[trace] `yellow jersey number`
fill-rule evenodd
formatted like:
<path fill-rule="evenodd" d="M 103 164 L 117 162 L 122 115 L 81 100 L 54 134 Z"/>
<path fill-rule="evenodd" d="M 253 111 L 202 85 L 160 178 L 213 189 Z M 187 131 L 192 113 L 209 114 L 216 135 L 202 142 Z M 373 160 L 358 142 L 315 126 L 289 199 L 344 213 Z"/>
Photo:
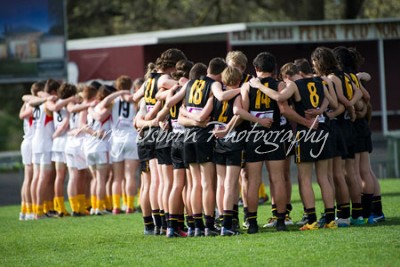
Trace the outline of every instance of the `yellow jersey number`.
<path fill-rule="evenodd" d="M 345 76 L 345 84 L 347 95 L 348 100 L 351 100 L 353 97 L 353 87 L 351 82 L 349 78 L 347 77 L 349 76 Z"/>
<path fill-rule="evenodd" d="M 268 109 L 270 108 L 270 104 L 271 100 L 267 95 L 261 92 L 261 90 L 257 90 L 256 94 L 255 107 L 256 109 L 260 109 L 262 104 L 265 105 L 265 108 Z M 264 83 L 264 86 L 269 87 L 268 83 Z"/>
<path fill-rule="evenodd" d="M 174 118 L 175 120 L 176 116 L 176 108 L 177 110 L 176 105 L 175 105 L 171 107 L 170 110 L 170 114 L 171 118 Z"/>
<path fill-rule="evenodd" d="M 206 81 L 202 80 L 196 80 L 192 86 L 191 86 L 188 103 L 191 104 L 197 105 L 201 104 L 202 99 L 203 95 L 203 91 Z"/>
<path fill-rule="evenodd" d="M 315 108 L 317 108 L 319 104 L 319 95 L 317 93 L 317 89 L 315 83 L 316 82 L 309 82 L 308 84 L 307 82 L 307 87 L 310 94 L 310 101 L 311 105 Z"/>
<path fill-rule="evenodd" d="M 219 123 L 220 122 L 224 122 L 223 123 L 227 122 L 228 118 L 225 113 L 226 113 L 226 112 L 228 105 L 228 101 L 223 101 L 222 110 L 218 118 Z"/>
<path fill-rule="evenodd" d="M 144 94 L 146 104 L 156 104 L 157 100 L 156 99 L 152 97 L 154 89 L 155 84 L 155 80 L 154 78 L 150 78 L 147 83 Z"/>

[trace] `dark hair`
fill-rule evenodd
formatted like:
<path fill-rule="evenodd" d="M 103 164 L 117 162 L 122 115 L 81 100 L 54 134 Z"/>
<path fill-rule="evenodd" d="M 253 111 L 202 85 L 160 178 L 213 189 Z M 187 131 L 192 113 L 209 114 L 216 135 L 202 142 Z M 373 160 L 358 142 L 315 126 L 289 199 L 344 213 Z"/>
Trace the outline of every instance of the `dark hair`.
<path fill-rule="evenodd" d="M 189 78 L 190 80 L 194 80 L 198 79 L 202 76 L 206 76 L 207 74 L 207 66 L 205 64 L 201 63 L 197 63 L 195 64 L 194 64 L 189 73 Z"/>
<path fill-rule="evenodd" d="M 294 65 L 298 68 L 297 69 L 305 74 L 312 74 L 313 72 L 310 64 L 308 60 L 304 58 L 300 58 L 302 59 L 297 59 L 294 61 Z"/>
<path fill-rule="evenodd" d="M 171 74 L 172 78 L 176 80 L 178 80 L 182 77 L 189 78 L 189 73 L 194 64 L 193 63 L 192 61 L 186 60 L 181 60 L 177 62 L 175 68 L 176 66 L 176 71 L 172 73 Z"/>
<path fill-rule="evenodd" d="M 311 59 L 313 63 L 313 66 L 316 72 L 321 75 L 328 75 L 328 74 L 336 72 L 338 69 L 337 62 L 332 50 L 326 47 L 317 47 L 312 53 L 311 55 Z"/>
<path fill-rule="evenodd" d="M 52 79 L 48 79 L 50 80 L 47 80 L 45 85 L 44 88 L 44 92 L 49 93 L 47 94 L 51 94 L 53 92 L 57 92 L 58 88 L 60 87 L 60 83 Z"/>
<path fill-rule="evenodd" d="M 63 83 L 59 88 L 57 92 L 58 95 L 60 99 L 65 99 L 75 95 L 77 93 L 77 89 L 75 85 L 67 83 Z"/>
<path fill-rule="evenodd" d="M 96 81 L 92 81 L 90 84 L 90 86 L 94 87 L 98 90 L 102 85 L 100 82 Z"/>
<path fill-rule="evenodd" d="M 116 91 L 116 90 L 113 86 L 107 85 L 102 85 L 99 89 L 96 96 L 97 100 L 102 100 L 106 97 L 112 93 Z"/>
<path fill-rule="evenodd" d="M 263 72 L 273 73 L 275 71 L 276 67 L 276 60 L 274 55 L 268 52 L 260 52 L 253 61 L 253 66 L 260 71 Z"/>
<path fill-rule="evenodd" d="M 39 91 L 43 91 L 44 89 L 45 84 L 42 82 L 36 82 L 31 85 L 31 91 L 32 95 L 37 96 L 37 95 Z"/>
<path fill-rule="evenodd" d="M 185 54 L 180 50 L 175 48 L 171 48 L 163 52 L 159 58 L 157 58 L 156 63 L 157 69 L 162 70 L 163 70 L 174 67 L 178 61 L 183 59 L 186 60 L 187 58 Z"/>
<path fill-rule="evenodd" d="M 365 58 L 363 57 L 359 51 L 357 51 L 355 47 L 350 47 L 348 49 L 352 56 L 354 62 L 355 68 L 355 72 L 358 72 L 360 67 L 362 66 L 365 61 Z"/>
<path fill-rule="evenodd" d="M 211 59 L 208 66 L 209 73 L 213 75 L 217 75 L 221 74 L 226 67 L 227 67 L 227 65 L 224 59 L 220 57 L 216 57 L 216 58 Z"/>
<path fill-rule="evenodd" d="M 343 46 L 338 46 L 340 47 L 335 47 L 333 50 L 333 52 L 338 63 L 340 69 L 345 72 L 349 73 L 350 72 L 355 72 L 356 67 L 352 54 L 347 48 Z"/>

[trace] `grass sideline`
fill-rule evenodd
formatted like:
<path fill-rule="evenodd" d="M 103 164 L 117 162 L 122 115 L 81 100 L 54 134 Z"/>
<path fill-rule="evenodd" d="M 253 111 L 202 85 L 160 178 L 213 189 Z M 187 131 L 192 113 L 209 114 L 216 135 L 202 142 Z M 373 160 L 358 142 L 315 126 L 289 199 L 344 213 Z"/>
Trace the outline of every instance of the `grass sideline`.
<path fill-rule="evenodd" d="M 323 229 L 316 231 L 301 232 L 295 227 L 290 228 L 289 232 L 278 232 L 261 229 L 261 233 L 254 235 L 243 234 L 239 236 L 229 237 L 169 239 L 165 237 L 143 236 L 143 225 L 141 214 L 93 217 L 49 219 L 37 221 L 18 221 L 19 206 L 0 207 L 0 266 L 123 266 L 279 266 L 400 266 L 400 179 L 381 179 L 383 203 L 386 221 L 376 226 L 367 226 L 344 228 L 335 230 Z M 292 217 L 295 221 L 301 219 L 302 207 L 299 199 L 297 185 L 293 185 L 293 208 Z M 270 215 L 270 203 L 259 207 L 259 225 L 264 224 Z M 315 185 L 314 190 L 317 196 L 317 212 L 323 212 L 319 188 Z"/>

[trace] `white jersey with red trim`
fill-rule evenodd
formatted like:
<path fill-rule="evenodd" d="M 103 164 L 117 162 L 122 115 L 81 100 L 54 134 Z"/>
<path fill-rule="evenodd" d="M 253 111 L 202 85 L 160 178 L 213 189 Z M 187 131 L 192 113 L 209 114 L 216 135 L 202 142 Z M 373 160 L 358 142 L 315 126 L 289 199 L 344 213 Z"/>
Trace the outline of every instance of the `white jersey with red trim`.
<path fill-rule="evenodd" d="M 122 98 L 117 98 L 114 102 L 112 109 L 111 116 L 112 114 L 111 120 L 112 138 L 113 142 L 126 142 L 127 138 L 130 138 L 127 140 L 132 140 L 135 142 L 137 134 L 136 130 L 133 126 L 133 120 L 136 115 L 136 111 L 133 103 L 124 101 Z"/>
<path fill-rule="evenodd" d="M 54 132 L 53 116 L 45 112 L 44 103 L 42 105 L 35 107 L 33 111 L 33 115 L 34 133 L 32 140 L 32 149 L 33 153 L 38 153 L 51 152 L 53 140 L 52 141 L 52 136 Z"/>
<path fill-rule="evenodd" d="M 34 127 L 33 120 L 34 122 L 33 116 L 32 114 L 29 118 L 25 118 L 23 121 L 23 128 L 24 134 L 23 138 L 25 139 L 29 139 L 29 140 L 33 138 L 34 132 Z"/>
<path fill-rule="evenodd" d="M 100 134 L 95 135 L 86 134 L 84 142 L 84 148 L 85 154 L 100 152 L 109 151 L 110 146 L 109 146 L 111 127 L 111 115 L 106 118 L 105 120 L 101 121 L 95 120 L 89 112 L 87 118 L 87 126 Z M 97 107 L 94 107 L 95 112 L 98 111 Z M 101 131 L 102 135 L 100 135 Z"/>
<path fill-rule="evenodd" d="M 52 151 L 59 152 L 64 152 L 65 150 L 65 146 L 66 146 L 68 127 L 62 134 L 55 138 L 54 138 L 53 142 Z M 54 127 L 56 131 L 62 124 L 64 120 L 68 119 L 68 112 L 66 108 L 65 106 L 57 112 L 53 112 L 54 123 Z M 56 102 L 61 101 L 60 99 Z"/>

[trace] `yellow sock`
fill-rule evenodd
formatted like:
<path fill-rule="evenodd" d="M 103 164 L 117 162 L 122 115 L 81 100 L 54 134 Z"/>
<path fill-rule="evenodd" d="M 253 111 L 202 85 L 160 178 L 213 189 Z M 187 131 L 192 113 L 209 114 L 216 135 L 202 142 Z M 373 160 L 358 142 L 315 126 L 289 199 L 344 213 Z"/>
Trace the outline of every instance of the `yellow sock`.
<path fill-rule="evenodd" d="M 79 212 L 78 202 L 77 201 L 77 197 L 75 196 L 73 197 L 69 197 L 69 201 L 72 212 L 77 212 L 75 213 Z"/>
<path fill-rule="evenodd" d="M 26 210 L 27 214 L 32 214 L 33 212 L 33 207 L 31 203 L 26 203 Z"/>
<path fill-rule="evenodd" d="M 84 194 L 81 194 L 77 196 L 79 205 L 79 211 L 81 214 L 85 214 L 86 210 L 86 198 Z"/>
<path fill-rule="evenodd" d="M 54 205 L 54 210 L 58 212 L 61 212 L 59 208 L 58 197 L 54 197 L 53 201 Z"/>
<path fill-rule="evenodd" d="M 103 199 L 97 199 L 97 209 L 102 210 L 104 210 L 106 208 L 105 205 L 105 200 Z"/>
<path fill-rule="evenodd" d="M 110 210 L 112 210 L 112 197 L 108 195 L 107 194 L 104 201 L 105 207 L 105 209 Z M 99 207 L 99 209 L 102 209 L 102 207 Z"/>
<path fill-rule="evenodd" d="M 135 197 L 133 196 L 129 196 L 128 194 L 127 199 L 127 207 L 130 209 L 134 209 L 134 201 Z"/>
<path fill-rule="evenodd" d="M 37 214 L 37 205 L 33 204 L 32 205 L 32 210 L 33 214 Z"/>
<path fill-rule="evenodd" d="M 92 195 L 91 198 L 91 204 L 93 209 L 96 209 L 97 207 L 97 197 L 94 195 Z"/>
<path fill-rule="evenodd" d="M 26 214 L 26 206 L 25 202 L 21 202 L 21 212 L 22 214 Z"/>
<path fill-rule="evenodd" d="M 44 213 L 44 205 L 37 205 L 37 214 L 36 212 L 37 216 L 41 216 L 44 215 L 45 211 Z"/>
<path fill-rule="evenodd" d="M 261 182 L 261 184 L 259 188 L 259 192 L 258 195 L 259 193 L 259 198 L 265 198 L 266 196 L 265 186 L 263 182 Z"/>
<path fill-rule="evenodd" d="M 68 213 L 66 209 L 64 201 L 64 197 L 57 197 L 58 209 L 57 211 L 60 213 L 66 214 L 67 213 Z"/>
<path fill-rule="evenodd" d="M 118 194 L 113 194 L 112 197 L 113 208 L 115 209 L 119 209 L 121 208 L 120 201 L 120 195 Z"/>

